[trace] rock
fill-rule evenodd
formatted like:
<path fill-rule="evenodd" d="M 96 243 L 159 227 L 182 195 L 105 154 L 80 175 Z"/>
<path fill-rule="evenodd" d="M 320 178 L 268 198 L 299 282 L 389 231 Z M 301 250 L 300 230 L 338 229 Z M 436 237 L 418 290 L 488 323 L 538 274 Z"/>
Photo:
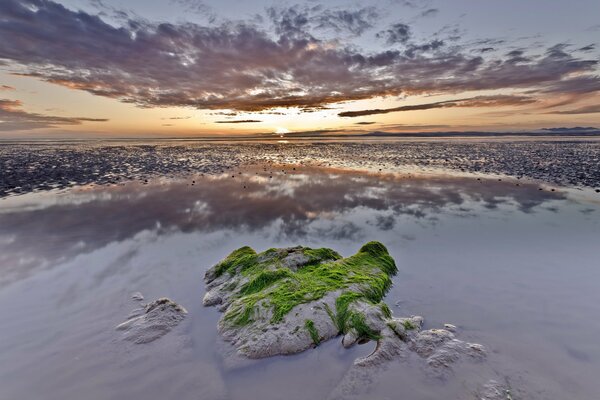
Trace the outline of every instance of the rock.
<path fill-rule="evenodd" d="M 447 342 L 454 339 L 454 335 L 449 331 L 442 329 L 433 329 L 421 332 L 420 332 L 412 342 L 410 348 L 422 357 L 426 358 L 430 356 L 438 349 Z"/>
<path fill-rule="evenodd" d="M 445 329 L 451 332 L 456 332 L 457 328 L 456 326 L 452 324 L 447 323 L 445 324 L 444 325 L 444 329 Z"/>
<path fill-rule="evenodd" d="M 456 339 L 453 333 L 445 329 L 430 329 L 418 333 L 410 343 L 410 348 L 426 360 L 427 365 L 432 369 L 430 371 L 437 375 L 442 376 L 448 372 L 451 365 L 462 358 L 468 358 L 477 361 L 483 360 L 486 356 L 486 352 L 483 346 L 477 344 L 469 343 Z"/>
<path fill-rule="evenodd" d="M 340 334 L 350 334 L 344 343 L 349 346 L 358 341 L 377 339 L 376 331 L 384 327 L 382 308 L 387 306 L 380 302 L 391 285 L 391 276 L 396 273 L 395 263 L 383 245 L 376 241 L 365 244 L 355 256 L 343 258 L 333 250 L 298 247 L 279 249 L 271 249 L 259 254 L 247 246 L 236 250 L 206 273 L 207 292 L 202 303 L 207 306 L 218 306 L 224 313 L 218 324 L 219 331 L 224 339 L 232 344 L 241 355 L 250 358 L 258 358 L 304 351 Z"/>
<path fill-rule="evenodd" d="M 509 385 L 499 383 L 495 380 L 490 380 L 484 385 L 476 396 L 476 400 L 511 400 L 513 399 Z"/>
<path fill-rule="evenodd" d="M 357 359 L 328 397 L 331 400 L 368 398 L 368 388 L 376 384 L 381 371 L 385 370 L 397 360 L 404 360 L 409 352 L 418 354 L 423 361 L 422 365 L 428 375 L 435 378 L 443 378 L 452 371 L 452 364 L 462 359 L 473 360 L 483 360 L 486 355 L 482 346 L 461 341 L 455 338 L 452 333 L 444 329 L 434 329 L 422 331 L 423 318 L 416 316 L 408 318 L 389 318 L 386 323 L 386 327 L 379 332 L 380 337 L 375 350 L 369 356 Z M 481 400 L 498 400 L 495 398 L 488 398 L 482 396 Z"/>
<path fill-rule="evenodd" d="M 268 250 L 259 254 L 249 247 L 242 247 L 208 270 L 205 275 L 207 291 L 203 301 L 205 306 L 217 306 L 223 313 L 217 326 L 223 340 L 231 345 L 222 350 L 225 367 L 246 366 L 249 359 L 298 353 L 317 346 L 322 342 L 343 334 L 342 344 L 345 348 L 371 340 L 377 342 L 374 351 L 367 356 L 356 359 L 352 367 L 333 394 L 333 398 L 344 398 L 356 390 L 363 390 L 377 379 L 378 373 L 394 360 L 402 360 L 408 352 L 417 354 L 422 366 L 436 376 L 442 376 L 451 370 L 452 364 L 462 359 L 483 360 L 487 354 L 482 346 L 458 340 L 452 331 L 456 326 L 445 324 L 446 329 L 423 329 L 423 318 L 419 316 L 396 318 L 382 299 L 392 283 L 391 278 L 396 272 L 395 262 L 381 243 L 371 242 L 364 245 L 354 256 L 343 258 L 333 250 L 301 247 Z"/>
<path fill-rule="evenodd" d="M 332 250 L 301 247 L 268 250 L 259 254 L 249 247 L 240 248 L 206 272 L 205 279 L 208 289 L 203 301 L 205 306 L 218 306 L 223 313 L 217 327 L 224 340 L 232 344 L 237 351 L 236 357 L 258 358 L 302 352 L 338 335 L 343 335 L 342 344 L 345 348 L 370 340 L 377 341 L 376 349 L 368 356 L 355 360 L 356 365 L 375 366 L 395 357 L 407 347 L 421 356 L 434 368 L 446 367 L 466 353 L 476 356 L 485 353 L 483 349 L 455 339 L 453 333 L 445 329 L 421 330 L 423 317 L 394 318 L 388 306 L 381 301 L 391 284 L 391 278 L 396 272 L 395 262 L 381 243 L 371 242 L 364 245 L 354 256 L 343 258 Z"/>
<path fill-rule="evenodd" d="M 136 301 L 143 301 L 144 299 L 143 295 L 139 292 L 134 292 L 131 296 L 132 299 Z"/>
<path fill-rule="evenodd" d="M 181 322 L 187 314 L 187 311 L 180 305 L 167 298 L 161 298 L 146 305 L 141 309 L 134 310 L 128 318 L 128 320 L 118 325 L 116 329 L 120 331 L 124 331 L 123 339 L 137 344 L 148 343 L 153 341 L 165 335 Z"/>
<path fill-rule="evenodd" d="M 356 332 L 357 331 L 352 330 L 351 331 L 344 335 L 342 340 L 342 344 L 344 348 L 349 348 L 351 347 L 358 342 L 359 338 Z"/>

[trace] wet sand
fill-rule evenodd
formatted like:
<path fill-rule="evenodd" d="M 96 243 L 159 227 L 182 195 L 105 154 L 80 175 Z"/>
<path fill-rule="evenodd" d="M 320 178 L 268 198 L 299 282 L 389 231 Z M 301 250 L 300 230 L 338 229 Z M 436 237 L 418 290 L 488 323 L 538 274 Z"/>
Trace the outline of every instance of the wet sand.
<path fill-rule="evenodd" d="M 144 182 L 155 177 L 182 176 L 189 174 L 219 174 L 240 166 L 265 162 L 344 167 L 389 171 L 445 171 L 477 173 L 535 179 L 555 185 L 595 188 L 600 196 L 600 139 L 589 138 L 471 139 L 455 138 L 451 140 L 438 139 L 422 140 L 369 140 L 254 142 L 158 141 L 154 142 L 110 141 L 6 143 L 0 145 L 0 198 L 10 195 L 88 184 L 108 185 L 133 180 Z"/>
<path fill-rule="evenodd" d="M 6 305 L 0 309 L 0 398 L 89 399 L 281 399 L 327 398 L 355 359 L 372 351 L 371 344 L 345 351 L 336 339 L 300 355 L 255 361 L 249 367 L 231 371 L 223 368 L 218 349 L 222 345 L 215 329 L 219 312 L 202 306 L 204 272 L 233 249 L 247 244 L 259 250 L 300 244 L 335 248 L 343 255 L 353 254 L 366 239 L 384 242 L 400 268 L 386 301 L 396 315 L 423 314 L 428 328 L 450 323 L 457 325 L 462 339 L 484 344 L 490 351 L 489 364 L 483 367 L 460 365 L 445 379 L 432 379 L 409 360 L 392 365 L 361 398 L 385 399 L 472 398 L 472 384 L 491 372 L 506 378 L 522 399 L 591 399 L 599 393 L 600 348 L 597 344 L 600 305 L 597 239 L 600 235 L 600 206 L 596 190 L 563 188 L 523 179 L 407 169 L 397 173 L 380 172 L 375 164 L 369 171 L 272 163 L 257 167 L 235 166 L 226 172 L 195 173 L 179 178 L 152 178 L 102 186 L 87 186 L 10 196 L 0 202 L 0 304 Z M 165 295 L 188 309 L 188 318 L 161 339 L 141 346 L 122 341 L 114 329 L 136 305 L 130 294 L 140 291 L 148 301 Z"/>

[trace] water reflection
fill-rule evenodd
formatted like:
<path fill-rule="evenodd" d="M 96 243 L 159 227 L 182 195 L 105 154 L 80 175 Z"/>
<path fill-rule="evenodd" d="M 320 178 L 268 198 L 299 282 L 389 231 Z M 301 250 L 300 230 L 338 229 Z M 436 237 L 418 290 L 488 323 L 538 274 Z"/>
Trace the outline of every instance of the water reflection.
<path fill-rule="evenodd" d="M 81 188 L 57 195 L 34 194 L 11 198 L 0 203 L 0 264 L 2 268 L 1 284 L 29 275 L 35 270 L 65 262 L 79 254 L 90 252 L 114 242 L 120 242 L 147 230 L 155 230 L 159 233 L 178 232 L 212 232 L 225 229 L 250 232 L 268 229 L 271 235 L 282 240 L 324 239 L 343 240 L 358 240 L 365 236 L 365 229 L 391 230 L 401 218 L 408 217 L 424 223 L 433 223 L 439 215 L 450 213 L 467 217 L 476 209 L 497 209 L 504 206 L 529 214 L 537 207 L 549 201 L 566 199 L 564 193 L 541 190 L 533 183 L 453 176 L 429 176 L 367 173 L 349 170 L 282 166 L 276 167 L 247 169 L 216 176 L 198 176 L 176 181 L 158 181 L 148 184 L 132 183 L 109 187 Z M 348 218 L 348 214 L 364 214 L 368 210 L 368 216 L 360 224 L 356 218 Z"/>
<path fill-rule="evenodd" d="M 430 328 L 448 322 L 458 325 L 461 338 L 486 345 L 491 350 L 490 364 L 461 370 L 446 382 L 430 383 L 420 370 L 402 362 L 390 368 L 363 398 L 403 398 L 414 400 L 437 398 L 472 398 L 466 389 L 492 371 L 533 394 L 530 398 L 593 398 L 599 389 L 600 353 L 594 333 L 600 331 L 599 311 L 597 238 L 600 233 L 599 205 L 579 191 L 552 192 L 527 182 L 450 175 L 378 174 L 346 170 L 268 165 L 217 176 L 190 176 L 184 180 L 161 180 L 107 187 L 84 187 L 63 192 L 31 194 L 0 200 L 0 303 L 12 306 L 0 308 L 0 398 L 107 399 L 124 398 L 201 400 L 257 398 L 279 400 L 284 392 L 289 400 L 327 397 L 357 357 L 370 349 L 358 347 L 347 351 L 335 340 L 299 355 L 258 361 L 249 368 L 233 372 L 222 368 L 216 327 L 219 312 L 201 306 L 204 270 L 237 247 L 248 245 L 260 250 L 297 244 L 332 247 L 344 255 L 353 254 L 366 239 L 385 242 L 400 269 L 386 300 L 396 315 L 423 314 Z M 169 335 L 141 348 L 119 341 L 114 329 L 138 305 L 129 298 L 133 291 L 141 291 L 148 300 L 167 295 L 186 307 L 190 317 Z"/>

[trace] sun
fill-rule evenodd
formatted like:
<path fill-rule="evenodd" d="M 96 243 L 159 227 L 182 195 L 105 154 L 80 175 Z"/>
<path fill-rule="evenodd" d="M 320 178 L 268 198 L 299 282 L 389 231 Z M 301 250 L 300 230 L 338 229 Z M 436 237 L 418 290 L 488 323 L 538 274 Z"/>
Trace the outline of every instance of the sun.
<path fill-rule="evenodd" d="M 283 135 L 290 132 L 291 131 L 286 128 L 282 127 L 277 127 L 275 131 L 276 134 Z"/>

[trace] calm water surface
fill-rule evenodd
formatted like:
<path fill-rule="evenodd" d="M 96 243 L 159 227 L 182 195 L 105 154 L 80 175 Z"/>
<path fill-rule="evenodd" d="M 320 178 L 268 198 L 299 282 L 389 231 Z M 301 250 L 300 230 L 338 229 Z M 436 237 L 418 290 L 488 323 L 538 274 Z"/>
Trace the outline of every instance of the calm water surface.
<path fill-rule="evenodd" d="M 352 255 L 365 241 L 378 240 L 387 245 L 400 270 L 386 299 L 396 315 L 424 315 L 427 328 L 449 323 L 459 326 L 459 338 L 484 344 L 491 352 L 486 366 L 459 365 L 445 380 L 434 380 L 409 361 L 393 363 L 356 398 L 383 399 L 473 399 L 473 384 L 495 373 L 519 389 L 519 399 L 597 399 L 600 392 L 600 290 L 600 252 L 600 206 L 597 195 L 590 190 L 551 190 L 536 183 L 456 175 L 380 174 L 349 170 L 289 166 L 239 169 L 231 173 L 208 177 L 196 176 L 183 180 L 152 180 L 149 184 L 129 183 L 107 187 L 81 187 L 61 192 L 35 193 L 0 199 L 0 399 L 263 399 L 325 399 L 336 386 L 356 357 L 370 353 L 372 343 L 345 351 L 337 339 L 299 355 L 257 361 L 242 369 L 226 370 L 221 363 L 216 325 L 220 313 L 202 305 L 204 271 L 236 248 L 249 244 L 257 250 L 301 244 L 316 247 L 332 247 L 344 255 Z M 138 290 L 149 300 L 166 295 L 186 307 L 190 316 L 167 336 L 145 346 L 122 342 L 114 329 L 137 305 L 129 297 Z"/>

